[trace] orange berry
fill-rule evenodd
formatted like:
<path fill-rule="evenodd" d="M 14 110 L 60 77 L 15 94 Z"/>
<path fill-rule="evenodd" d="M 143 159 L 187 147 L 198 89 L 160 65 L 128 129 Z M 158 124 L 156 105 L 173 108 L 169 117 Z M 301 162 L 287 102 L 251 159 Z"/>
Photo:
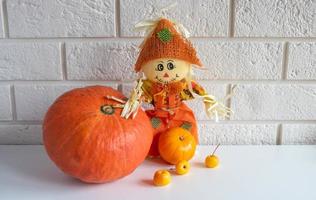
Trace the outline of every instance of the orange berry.
<path fill-rule="evenodd" d="M 175 169 L 177 174 L 182 175 L 188 173 L 190 170 L 190 163 L 188 161 L 184 160 L 179 162 L 176 164 L 176 169 Z"/>
<path fill-rule="evenodd" d="M 213 155 L 210 155 L 206 157 L 205 160 L 205 166 L 209 168 L 216 168 L 214 167 L 218 166 L 219 162 L 219 160 L 217 156 Z"/>
<path fill-rule="evenodd" d="M 155 172 L 153 179 L 154 185 L 159 186 L 163 186 L 168 185 L 171 181 L 171 177 L 170 173 L 166 170 L 159 170 Z"/>

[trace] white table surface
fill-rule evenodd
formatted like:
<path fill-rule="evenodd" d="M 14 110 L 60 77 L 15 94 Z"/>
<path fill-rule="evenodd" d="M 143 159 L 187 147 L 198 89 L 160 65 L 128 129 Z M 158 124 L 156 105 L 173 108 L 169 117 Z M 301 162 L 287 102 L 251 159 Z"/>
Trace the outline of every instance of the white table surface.
<path fill-rule="evenodd" d="M 172 183 L 165 187 L 153 187 L 151 180 L 154 172 L 158 169 L 171 167 L 156 160 L 147 160 L 130 175 L 115 182 L 104 184 L 85 184 L 61 173 L 48 158 L 42 146 L 25 146 L 1 145 L 0 150 L 0 200 L 13 199 L 63 199 L 108 200 L 112 199 L 117 200 L 141 200 L 146 199 L 150 200 L 175 199 L 181 200 L 192 199 L 224 200 L 233 199 L 249 200 L 260 199 L 264 200 L 271 199 L 293 199 L 316 200 L 316 146 L 220 146 L 217 153 L 221 160 L 220 166 L 215 169 L 208 169 L 203 166 L 204 157 L 213 150 L 213 146 L 200 146 L 196 155 L 191 162 L 192 167 L 189 174 L 182 176 L 172 175 Z"/>

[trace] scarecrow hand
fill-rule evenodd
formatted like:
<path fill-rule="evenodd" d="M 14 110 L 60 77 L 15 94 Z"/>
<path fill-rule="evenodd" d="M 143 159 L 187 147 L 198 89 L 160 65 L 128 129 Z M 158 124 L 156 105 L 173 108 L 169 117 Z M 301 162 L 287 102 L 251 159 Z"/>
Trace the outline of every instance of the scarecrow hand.
<path fill-rule="evenodd" d="M 143 92 L 141 88 L 142 84 L 142 80 L 140 78 L 137 83 L 137 85 L 133 90 L 130 96 L 130 97 L 125 104 L 121 114 L 121 117 L 128 119 L 132 114 L 132 118 L 134 118 L 136 116 L 139 106 L 140 108 L 141 102 L 141 97 Z"/>
<path fill-rule="evenodd" d="M 134 118 L 136 116 L 139 106 L 140 108 L 141 103 L 140 99 L 136 99 L 130 98 L 125 104 L 121 114 L 121 117 L 126 118 L 124 119 L 128 119 L 132 114 L 132 118 Z"/>
<path fill-rule="evenodd" d="M 207 114 L 211 119 L 211 117 L 215 117 L 215 120 L 218 121 L 219 116 L 225 117 L 230 116 L 230 115 L 232 112 L 232 110 L 224 105 L 223 103 L 219 102 L 214 99 L 207 97 L 205 98 L 204 99 L 205 109 L 207 113 Z"/>

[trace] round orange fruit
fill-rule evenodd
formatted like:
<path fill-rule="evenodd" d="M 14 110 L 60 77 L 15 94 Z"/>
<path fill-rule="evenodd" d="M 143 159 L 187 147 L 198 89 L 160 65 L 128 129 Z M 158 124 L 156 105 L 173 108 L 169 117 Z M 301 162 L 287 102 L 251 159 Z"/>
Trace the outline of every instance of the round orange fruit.
<path fill-rule="evenodd" d="M 155 186 L 163 186 L 168 185 L 171 181 L 171 177 L 170 173 L 166 170 L 159 170 L 157 171 L 156 171 L 154 175 L 153 180 Z"/>
<path fill-rule="evenodd" d="M 216 168 L 214 167 L 218 166 L 219 162 L 219 160 L 217 156 L 214 155 L 210 155 L 206 157 L 205 162 L 205 166 L 209 168 Z"/>
<path fill-rule="evenodd" d="M 190 132 L 183 128 L 179 127 L 175 127 L 170 129 L 164 133 L 161 134 L 159 138 L 158 147 L 160 155 L 162 159 L 169 163 L 173 164 L 177 164 L 179 162 L 184 160 L 188 161 L 194 156 L 196 147 L 196 142 L 194 138 Z"/>
<path fill-rule="evenodd" d="M 178 175 L 182 175 L 187 174 L 190 170 L 190 163 L 188 161 L 184 160 L 179 162 L 178 162 L 175 167 L 175 170 Z"/>

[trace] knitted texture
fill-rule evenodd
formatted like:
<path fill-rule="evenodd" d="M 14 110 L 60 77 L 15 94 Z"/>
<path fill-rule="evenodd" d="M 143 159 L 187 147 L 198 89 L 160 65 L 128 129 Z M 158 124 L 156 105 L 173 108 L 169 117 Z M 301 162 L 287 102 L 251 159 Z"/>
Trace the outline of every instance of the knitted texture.
<path fill-rule="evenodd" d="M 151 60 L 161 58 L 171 58 L 180 59 L 196 65 L 201 67 L 202 64 L 197 56 L 196 51 L 190 41 L 179 33 L 177 31 L 174 26 L 172 22 L 168 20 L 163 18 L 158 23 L 154 30 L 144 43 L 141 49 L 139 56 L 135 65 L 135 71 L 140 71 L 143 64 Z"/>

